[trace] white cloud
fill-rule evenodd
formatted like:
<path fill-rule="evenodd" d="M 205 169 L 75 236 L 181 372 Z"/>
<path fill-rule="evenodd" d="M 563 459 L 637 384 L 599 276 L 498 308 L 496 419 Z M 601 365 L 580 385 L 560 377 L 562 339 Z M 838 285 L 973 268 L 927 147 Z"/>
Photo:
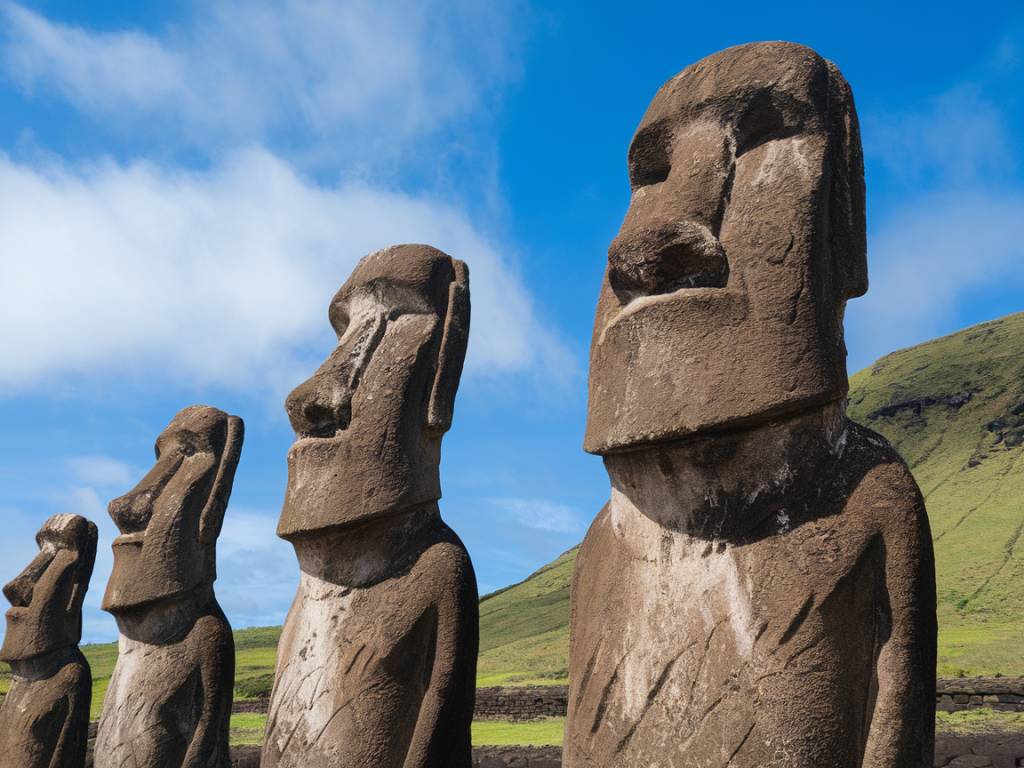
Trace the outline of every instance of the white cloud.
<path fill-rule="evenodd" d="M 528 498 L 493 498 L 489 501 L 499 509 L 513 517 L 520 525 L 537 530 L 561 533 L 569 533 L 578 532 L 581 527 L 575 513 L 567 506 L 544 499 Z"/>
<path fill-rule="evenodd" d="M 947 330 L 949 319 L 957 317 L 957 305 L 990 285 L 1001 289 L 1018 284 L 1024 296 L 1024 242 L 1019 234 L 1024 217 L 1024 190 L 972 191 L 952 189 L 912 201 L 891 214 L 883 227 L 872 235 L 869 267 L 871 287 L 866 296 L 849 303 L 847 328 L 848 344 L 856 354 L 855 367 L 867 364 L 883 354 L 924 341 Z"/>
<path fill-rule="evenodd" d="M 882 160 L 888 173 L 895 179 L 914 185 L 925 185 L 935 181 L 948 185 L 974 184 L 980 177 L 1000 176 L 1015 166 L 1014 143 L 1006 126 L 1003 113 L 998 105 L 986 98 L 981 86 L 964 84 L 956 87 L 913 110 L 869 115 L 865 120 L 864 138 L 868 155 Z"/>
<path fill-rule="evenodd" d="M 398 242 L 428 242 L 470 263 L 474 312 L 467 373 L 540 371 L 563 380 L 576 374 L 575 362 L 539 317 L 509 255 L 488 238 L 463 210 L 434 193 L 405 194 L 392 188 L 352 181 L 391 158 L 417 156 L 428 166 L 451 147 L 419 151 L 435 130 L 475 117 L 514 71 L 515 26 L 512 4 L 292 1 L 281 3 L 218 1 L 195 5 L 180 24 L 156 33 L 134 30 L 98 32 L 58 23 L 12 2 L 0 0 L 0 64 L 29 93 L 59 94 L 84 114 L 148 140 L 157 133 L 191 144 L 212 160 L 204 169 L 106 158 L 71 166 L 58 157 L 20 161 L 0 153 L 0 327 L 7 341 L 0 367 L 0 393 L 18 393 L 44 382 L 90 374 L 256 389 L 285 390 L 321 359 L 327 337 L 326 303 L 362 254 Z M 332 183 L 311 180 L 295 168 L 311 156 L 331 156 Z M 472 130 L 459 130 L 459 144 L 472 143 Z"/>
<path fill-rule="evenodd" d="M 191 18 L 156 35 L 133 30 L 97 32 L 57 23 L 14 3 L 2 2 L 0 10 L 6 29 L 1 50 L 6 70 L 27 91 L 57 92 L 81 110 L 100 118 L 113 118 L 117 126 L 145 124 L 148 131 L 160 130 L 167 123 L 184 136 L 202 144 L 258 140 L 298 131 L 321 137 L 342 137 L 349 145 L 354 131 L 383 148 L 467 114 L 516 71 L 511 54 L 517 37 L 509 3 L 438 2 L 397 2 L 306 0 L 275 2 L 216 1 L 195 4 Z"/>
<path fill-rule="evenodd" d="M 1019 234 L 1024 216 L 1024 188 L 1014 174 L 1018 159 L 1002 109 L 986 97 L 986 83 L 962 84 L 916 108 L 897 113 L 869 115 L 865 120 L 864 138 L 867 157 L 879 160 L 896 187 L 903 190 L 869 234 L 869 293 L 847 305 L 847 340 L 853 370 L 868 364 L 881 355 L 956 329 L 949 325 L 959 317 L 961 308 L 989 289 L 1002 290 L 1019 285 L 1024 291 L 1024 243 Z"/>
<path fill-rule="evenodd" d="M 118 487 L 123 486 L 126 492 L 140 475 L 125 463 L 111 457 L 90 455 L 92 456 L 75 456 L 67 458 L 67 463 L 73 475 L 80 481 L 92 486 L 109 487 Z"/>
<path fill-rule="evenodd" d="M 20 164 L 0 153 L 0 292 L 0 320 L 6 351 L 0 358 L 0 390 L 19 391 L 54 377 L 98 371 L 129 376 L 157 376 L 170 381 L 219 384 L 242 390 L 279 389 L 323 356 L 327 303 L 361 255 L 396 242 L 427 242 L 467 261 L 470 267 L 474 311 L 468 371 L 511 372 L 533 368 L 564 369 L 569 356 L 536 314 L 528 292 L 505 255 L 459 211 L 437 200 L 351 184 L 325 188 L 303 178 L 287 163 L 262 148 L 237 152 L 209 171 L 189 171 L 139 162 L 124 166 L 108 160 L 78 167 L 55 162 L 41 168 Z"/>
<path fill-rule="evenodd" d="M 217 598 L 234 627 L 281 625 L 298 584 L 299 569 L 292 545 L 276 536 L 277 514 L 268 511 L 229 506 L 217 546 L 218 562 Z"/>

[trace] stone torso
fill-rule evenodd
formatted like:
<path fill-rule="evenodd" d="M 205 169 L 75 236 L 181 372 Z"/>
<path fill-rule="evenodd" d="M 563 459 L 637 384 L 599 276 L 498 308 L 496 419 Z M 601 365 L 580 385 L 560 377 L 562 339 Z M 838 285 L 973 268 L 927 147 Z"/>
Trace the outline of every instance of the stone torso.
<path fill-rule="evenodd" d="M 234 655 L 230 628 L 219 607 L 214 603 L 195 622 L 183 639 L 170 643 L 146 642 L 121 635 L 116 666 L 105 698 L 95 749 L 95 768 L 177 768 L 184 765 L 197 768 L 226 768 L 230 763 L 226 748 L 231 706 L 231 687 L 218 693 L 211 690 L 214 677 L 233 678 Z"/>
<path fill-rule="evenodd" d="M 262 760 L 263 768 L 400 768 L 404 766 L 469 767 L 469 720 L 472 707 L 472 669 L 453 650 L 459 643 L 476 651 L 476 584 L 465 550 L 457 541 L 432 544 L 409 569 L 365 587 L 342 586 L 303 572 L 298 593 L 287 618 L 280 644 L 277 676 L 269 710 Z"/>
<path fill-rule="evenodd" d="M 51 677 L 32 679 L 14 676 L 10 690 L 0 705 L 0 762 L 7 768 L 80 768 L 85 760 L 91 687 L 91 677 L 87 663 L 76 648 L 73 660 L 65 664 Z"/>
<path fill-rule="evenodd" d="M 575 572 L 570 704 L 565 751 L 567 768 L 851 768 L 891 766 L 871 759 L 871 741 L 884 742 L 887 734 L 870 735 L 877 688 L 876 659 L 893 626 L 890 593 L 907 585 L 887 582 L 887 558 L 902 556 L 891 539 L 905 532 L 910 539 L 923 522 L 914 515 L 915 490 L 889 482 L 906 471 L 890 462 L 865 472 L 863 459 L 874 449 L 859 431 L 851 438 L 860 457 L 845 458 L 830 491 L 805 511 L 780 509 L 742 539 L 730 542 L 695 537 L 661 528 L 616 495 L 596 519 L 580 552 Z M 917 764 L 896 762 L 890 768 L 917 768 Z M 876 494 L 879 483 L 897 492 Z"/>

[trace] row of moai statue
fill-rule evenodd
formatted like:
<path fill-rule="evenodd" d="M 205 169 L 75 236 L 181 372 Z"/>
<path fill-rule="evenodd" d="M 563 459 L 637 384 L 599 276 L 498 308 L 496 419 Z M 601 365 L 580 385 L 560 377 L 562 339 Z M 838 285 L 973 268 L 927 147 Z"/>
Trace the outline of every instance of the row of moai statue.
<path fill-rule="evenodd" d="M 907 467 L 884 439 L 846 419 L 844 303 L 867 290 L 863 162 L 851 91 L 835 66 L 801 45 L 767 42 L 728 49 L 688 67 L 658 91 L 628 150 L 631 205 L 608 257 L 592 342 L 585 449 L 604 458 L 612 495 L 593 523 L 578 555 L 572 590 L 569 708 L 562 759 L 568 768 L 912 768 L 932 766 L 936 624 L 932 546 L 922 497 Z M 288 454 L 288 483 L 277 533 L 293 545 L 302 575 L 280 641 L 262 755 L 263 768 L 464 768 L 469 767 L 478 630 L 477 587 L 467 551 L 438 513 L 440 441 L 450 426 L 469 332 L 469 285 L 466 265 L 431 247 L 405 244 L 365 256 L 329 305 L 338 344 L 317 372 L 289 395 L 285 406 L 297 437 Z M 242 444 L 242 421 L 211 407 L 196 406 L 181 411 L 156 441 L 157 464 L 134 490 L 109 504 L 119 531 L 103 606 L 118 620 L 119 654 L 103 707 L 95 745 L 96 768 L 226 768 L 234 667 L 232 631 L 214 596 L 215 550 Z M 11 768 L 78 768 L 84 761 L 92 680 L 80 650 L 81 608 L 96 554 L 97 528 L 80 516 L 56 515 L 38 532 L 39 556 L 4 590 L 11 604 L 1 657 L 12 665 L 13 683 L 0 712 L 0 763 Z"/>

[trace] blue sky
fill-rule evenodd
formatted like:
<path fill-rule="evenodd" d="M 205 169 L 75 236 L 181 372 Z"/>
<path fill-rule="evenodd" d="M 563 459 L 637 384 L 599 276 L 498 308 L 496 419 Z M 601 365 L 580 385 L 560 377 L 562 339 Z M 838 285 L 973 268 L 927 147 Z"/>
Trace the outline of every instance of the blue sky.
<path fill-rule="evenodd" d="M 731 44 L 781 38 L 807 44 L 838 64 L 855 90 L 867 157 L 871 291 L 847 308 L 849 368 L 856 371 L 884 353 L 1024 307 L 1024 167 L 1024 15 L 1010 3 L 866 3 L 825 8 L 821 3 L 636 3 L 372 2 L 16 3 L 0 0 L 0 425 L 0 581 L 17 574 L 34 551 L 33 532 L 58 510 L 83 513 L 101 525 L 100 556 L 86 606 L 85 639 L 113 640 L 115 625 L 98 607 L 110 566 L 107 501 L 131 487 L 151 464 L 153 439 L 179 408 L 202 401 L 243 416 L 248 432 L 220 546 L 218 595 L 235 627 L 280 623 L 294 591 L 298 572 L 290 546 L 274 537 L 291 434 L 282 406 L 284 395 L 311 372 L 333 344 L 326 303 L 362 254 L 396 242 L 430 242 L 471 264 L 474 312 L 469 359 L 443 461 L 443 515 L 469 545 L 483 593 L 520 579 L 578 541 L 608 493 L 601 460 L 582 453 L 587 348 L 605 254 L 629 199 L 624 160 L 629 139 L 651 97 L 664 81 L 691 62 Z"/>

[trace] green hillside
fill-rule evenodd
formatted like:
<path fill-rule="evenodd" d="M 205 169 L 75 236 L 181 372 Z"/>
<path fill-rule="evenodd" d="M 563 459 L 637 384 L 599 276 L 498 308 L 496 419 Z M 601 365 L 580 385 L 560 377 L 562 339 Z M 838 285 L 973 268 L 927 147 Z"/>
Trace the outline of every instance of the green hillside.
<path fill-rule="evenodd" d="M 539 570 L 523 582 L 484 597 L 480 603 L 480 654 L 478 664 L 478 682 L 481 686 L 547 684 L 564 681 L 567 675 L 569 594 L 576 549 L 574 549 Z"/>
<path fill-rule="evenodd" d="M 941 676 L 1024 675 L 1024 503 L 1024 314 L 1017 314 L 886 356 L 851 378 L 850 416 L 886 436 L 906 458 L 926 496 L 937 555 L 940 633 L 939 672 Z M 573 549 L 520 583 L 481 599 L 481 642 L 478 678 L 479 685 L 564 683 L 567 674 L 569 590 L 575 554 Z M 269 695 L 279 628 L 257 628 L 235 632 L 237 652 L 236 698 L 252 698 Z M 116 656 L 116 644 L 85 646 L 96 683 L 93 709 L 97 714 Z M 0 664 L 0 693 L 8 684 Z"/>
<path fill-rule="evenodd" d="M 1024 675 L 1024 541 L 1024 383 L 1024 314 L 1016 314 L 884 357 L 851 379 L 850 412 L 853 418 L 886 436 L 905 457 L 925 495 L 936 549 L 940 632 L 940 675 L 996 673 Z"/>

